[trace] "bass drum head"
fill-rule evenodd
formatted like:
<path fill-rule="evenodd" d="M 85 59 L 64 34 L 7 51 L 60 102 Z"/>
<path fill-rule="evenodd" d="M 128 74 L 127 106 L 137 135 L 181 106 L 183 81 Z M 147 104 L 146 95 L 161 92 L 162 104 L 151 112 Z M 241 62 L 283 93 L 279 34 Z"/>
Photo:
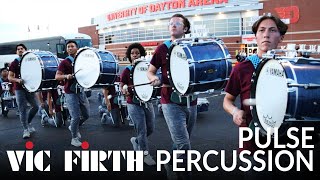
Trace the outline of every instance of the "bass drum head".
<path fill-rule="evenodd" d="M 36 92 L 39 88 L 41 84 L 42 80 L 42 67 L 41 65 L 39 56 L 34 53 L 30 52 L 28 52 L 22 57 L 20 67 L 20 75 L 24 82 L 23 85 L 25 89 L 29 92 Z"/>
<path fill-rule="evenodd" d="M 254 82 L 255 90 L 253 94 L 256 101 L 256 106 L 253 106 L 253 116 L 254 120 L 258 123 L 264 134 L 266 134 L 268 128 L 270 128 L 271 134 L 274 135 L 274 128 L 280 129 L 280 127 L 283 123 L 285 116 L 287 107 L 288 97 L 287 82 L 284 67 L 276 60 L 267 60 L 265 63 L 261 64 L 264 67 L 258 69 Z"/>
<path fill-rule="evenodd" d="M 169 69 L 170 75 L 169 80 L 170 78 L 176 90 L 181 94 L 186 94 L 187 91 L 189 87 L 190 77 L 189 62 L 188 64 L 187 56 L 185 52 L 181 46 L 177 45 L 176 46 L 175 45 L 170 53 Z"/>
<path fill-rule="evenodd" d="M 140 61 L 136 63 L 133 70 L 133 76 L 132 74 L 133 81 L 133 85 L 148 83 L 150 82 L 147 76 L 147 72 L 149 65 L 150 64 L 146 61 Z M 150 84 L 146 85 L 138 86 L 134 87 L 134 91 L 138 99 L 139 99 L 142 101 L 146 102 L 150 100 L 153 94 L 153 86 L 152 86 Z"/>
<path fill-rule="evenodd" d="M 100 73 L 100 60 L 99 62 L 100 57 L 97 54 L 93 49 L 81 49 L 79 53 L 77 55 L 75 59 L 74 69 L 75 77 L 77 81 L 81 86 L 85 88 L 89 88 L 93 86 L 97 81 L 99 77 Z"/>

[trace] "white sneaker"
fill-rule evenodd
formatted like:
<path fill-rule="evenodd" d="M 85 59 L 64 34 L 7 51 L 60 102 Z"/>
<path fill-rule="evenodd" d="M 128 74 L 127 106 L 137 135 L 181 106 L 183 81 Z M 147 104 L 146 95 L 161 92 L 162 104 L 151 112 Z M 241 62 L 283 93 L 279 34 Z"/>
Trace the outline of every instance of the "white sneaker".
<path fill-rule="evenodd" d="M 134 126 L 134 124 L 132 120 L 130 118 L 129 122 L 129 126 Z"/>
<path fill-rule="evenodd" d="M 34 127 L 32 127 L 29 123 L 28 127 L 28 131 L 31 133 L 34 133 L 36 131 Z"/>
<path fill-rule="evenodd" d="M 167 179 L 170 180 L 177 180 L 178 178 L 177 174 L 175 174 L 177 173 L 173 171 L 173 166 L 169 164 L 164 164 L 165 170 L 166 168 Z"/>
<path fill-rule="evenodd" d="M 136 137 L 132 137 L 130 140 L 133 146 L 133 150 L 137 151 L 138 149 L 139 151 L 139 144 L 137 142 L 137 138 Z"/>
<path fill-rule="evenodd" d="M 28 129 L 25 129 L 23 133 L 23 137 L 24 139 L 29 138 L 30 138 L 30 133 Z"/>
<path fill-rule="evenodd" d="M 77 136 L 80 140 L 81 139 L 81 135 L 78 129 Z M 71 126 L 70 124 L 68 128 L 71 133 Z"/>
<path fill-rule="evenodd" d="M 106 121 L 106 119 L 107 113 L 103 113 L 101 119 L 101 124 L 107 124 Z"/>
<path fill-rule="evenodd" d="M 72 138 L 71 143 L 71 145 L 78 147 L 79 147 L 83 144 L 82 143 L 79 139 L 80 138 Z"/>
<path fill-rule="evenodd" d="M 46 115 L 44 114 L 42 114 L 41 119 L 41 125 L 44 126 L 48 123 L 47 122 L 45 119 Z"/>
<path fill-rule="evenodd" d="M 150 166 L 152 166 L 156 165 L 156 163 L 150 154 L 146 154 L 148 155 L 144 155 L 144 163 L 145 163 Z"/>

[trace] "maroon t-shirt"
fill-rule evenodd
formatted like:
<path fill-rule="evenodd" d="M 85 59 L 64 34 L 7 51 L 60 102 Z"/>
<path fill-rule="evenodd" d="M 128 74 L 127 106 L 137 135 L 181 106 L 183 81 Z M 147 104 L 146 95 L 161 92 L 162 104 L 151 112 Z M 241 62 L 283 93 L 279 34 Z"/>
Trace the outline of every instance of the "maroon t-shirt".
<path fill-rule="evenodd" d="M 112 98 L 109 100 L 111 104 L 111 108 L 114 109 L 119 108 L 118 104 L 115 104 L 114 101 L 116 94 L 115 86 L 109 86 L 105 88 L 108 90 L 108 95 L 112 95 Z"/>
<path fill-rule="evenodd" d="M 57 89 L 50 89 L 46 91 L 42 91 L 41 94 L 44 102 L 45 101 L 47 100 L 47 96 L 48 92 L 50 92 L 52 97 L 54 108 L 56 113 L 57 112 L 61 112 L 61 105 L 57 105 L 58 102 L 56 101 L 60 101 Z"/>
<path fill-rule="evenodd" d="M 60 71 L 64 74 L 72 74 L 73 72 L 73 68 L 72 63 L 69 59 L 65 59 L 59 64 L 58 69 Z M 74 93 L 70 91 L 70 87 L 75 80 L 76 79 L 73 79 L 69 80 L 65 79 L 64 85 L 64 89 L 65 93 L 69 94 Z"/>
<path fill-rule="evenodd" d="M 226 92 L 236 97 L 240 95 L 241 106 L 241 110 L 244 110 L 246 117 L 246 125 L 241 125 L 241 127 L 248 127 L 252 119 L 251 111 L 250 110 L 250 106 L 247 106 L 242 103 L 245 99 L 250 99 L 251 83 L 252 76 L 255 70 L 253 64 L 249 61 L 244 61 L 240 63 L 239 63 L 233 68 L 229 79 L 225 89 Z M 239 153 L 243 150 L 249 150 L 252 152 L 256 150 L 256 147 L 253 140 L 248 142 L 244 142 L 244 147 L 239 149 Z"/>
<path fill-rule="evenodd" d="M 150 62 L 150 63 L 158 69 L 161 67 L 162 77 L 162 84 L 170 85 L 170 84 L 167 72 L 167 63 L 166 56 L 168 52 L 168 49 L 166 45 L 164 44 L 162 44 L 157 47 L 153 56 Z M 172 103 L 174 103 L 169 100 L 173 91 L 171 87 L 162 87 L 161 90 L 161 101 L 160 99 L 161 104 L 165 104 Z M 197 100 L 195 100 L 191 102 L 191 104 L 192 106 L 197 104 Z"/>
<path fill-rule="evenodd" d="M 128 67 L 126 67 L 123 71 L 120 78 L 120 82 L 124 84 L 129 86 L 133 85 L 133 81 L 130 77 L 130 71 Z M 127 99 L 127 103 L 130 104 L 134 104 L 133 101 L 133 88 L 129 87 L 128 86 L 128 91 L 130 95 L 126 97 L 128 98 L 125 99 Z M 131 67 L 132 69 L 132 66 Z"/>
<path fill-rule="evenodd" d="M 9 71 L 10 71 L 14 73 L 16 75 L 13 77 L 17 78 L 20 78 L 20 62 L 16 59 L 10 64 Z M 14 90 L 23 90 L 23 89 L 22 85 L 16 82 L 13 82 L 13 86 Z"/>

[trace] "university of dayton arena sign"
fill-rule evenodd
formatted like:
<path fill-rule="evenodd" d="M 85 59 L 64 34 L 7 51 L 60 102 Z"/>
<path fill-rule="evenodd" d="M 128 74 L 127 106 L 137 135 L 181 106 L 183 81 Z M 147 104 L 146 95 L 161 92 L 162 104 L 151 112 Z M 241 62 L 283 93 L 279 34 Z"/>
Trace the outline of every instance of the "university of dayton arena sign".
<path fill-rule="evenodd" d="M 186 8 L 193 7 L 205 6 L 217 4 L 228 3 L 228 0 L 172 0 L 168 1 L 152 3 L 151 3 L 147 5 L 143 5 L 134 7 L 127 9 L 122 10 L 108 14 L 107 15 L 106 17 L 108 21 L 116 20 L 140 14 L 146 14 L 147 12 L 152 13 L 168 10 L 173 10 Z"/>

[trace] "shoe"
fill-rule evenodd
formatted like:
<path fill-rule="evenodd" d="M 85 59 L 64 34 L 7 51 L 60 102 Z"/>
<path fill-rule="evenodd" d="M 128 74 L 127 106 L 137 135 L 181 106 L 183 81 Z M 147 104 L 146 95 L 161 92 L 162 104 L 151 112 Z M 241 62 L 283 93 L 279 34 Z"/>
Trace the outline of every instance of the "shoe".
<path fill-rule="evenodd" d="M 41 125 L 44 126 L 48 123 L 47 122 L 45 119 L 46 115 L 44 114 L 42 114 L 41 119 Z"/>
<path fill-rule="evenodd" d="M 81 135 L 78 129 L 77 136 L 80 140 L 81 139 Z M 71 126 L 70 124 L 68 128 L 70 131 L 71 133 Z"/>
<path fill-rule="evenodd" d="M 79 139 L 80 138 L 72 138 L 71 143 L 71 145 L 78 147 L 79 147 L 83 144 L 82 143 Z"/>
<path fill-rule="evenodd" d="M 134 126 L 134 124 L 132 120 L 130 118 L 129 122 L 129 126 Z"/>
<path fill-rule="evenodd" d="M 164 164 L 165 170 L 166 168 L 167 179 L 170 180 L 177 180 L 178 178 L 177 174 L 175 174 L 177 173 L 173 171 L 173 166 L 169 164 Z"/>
<path fill-rule="evenodd" d="M 36 131 L 34 127 L 32 127 L 29 123 L 28 130 L 30 133 L 34 133 Z"/>
<path fill-rule="evenodd" d="M 23 139 L 30 138 L 30 133 L 28 129 L 25 129 L 23 133 Z"/>
<path fill-rule="evenodd" d="M 156 165 L 156 163 L 150 154 L 146 154 L 148 155 L 144 155 L 144 163 L 145 163 L 150 166 L 152 166 Z"/>
<path fill-rule="evenodd" d="M 107 113 L 103 113 L 101 119 L 101 124 L 106 124 L 106 119 Z"/>
<path fill-rule="evenodd" d="M 136 137 L 132 137 L 130 140 L 133 146 L 133 150 L 137 151 L 138 149 L 139 151 L 139 144 L 137 142 L 137 138 Z"/>

